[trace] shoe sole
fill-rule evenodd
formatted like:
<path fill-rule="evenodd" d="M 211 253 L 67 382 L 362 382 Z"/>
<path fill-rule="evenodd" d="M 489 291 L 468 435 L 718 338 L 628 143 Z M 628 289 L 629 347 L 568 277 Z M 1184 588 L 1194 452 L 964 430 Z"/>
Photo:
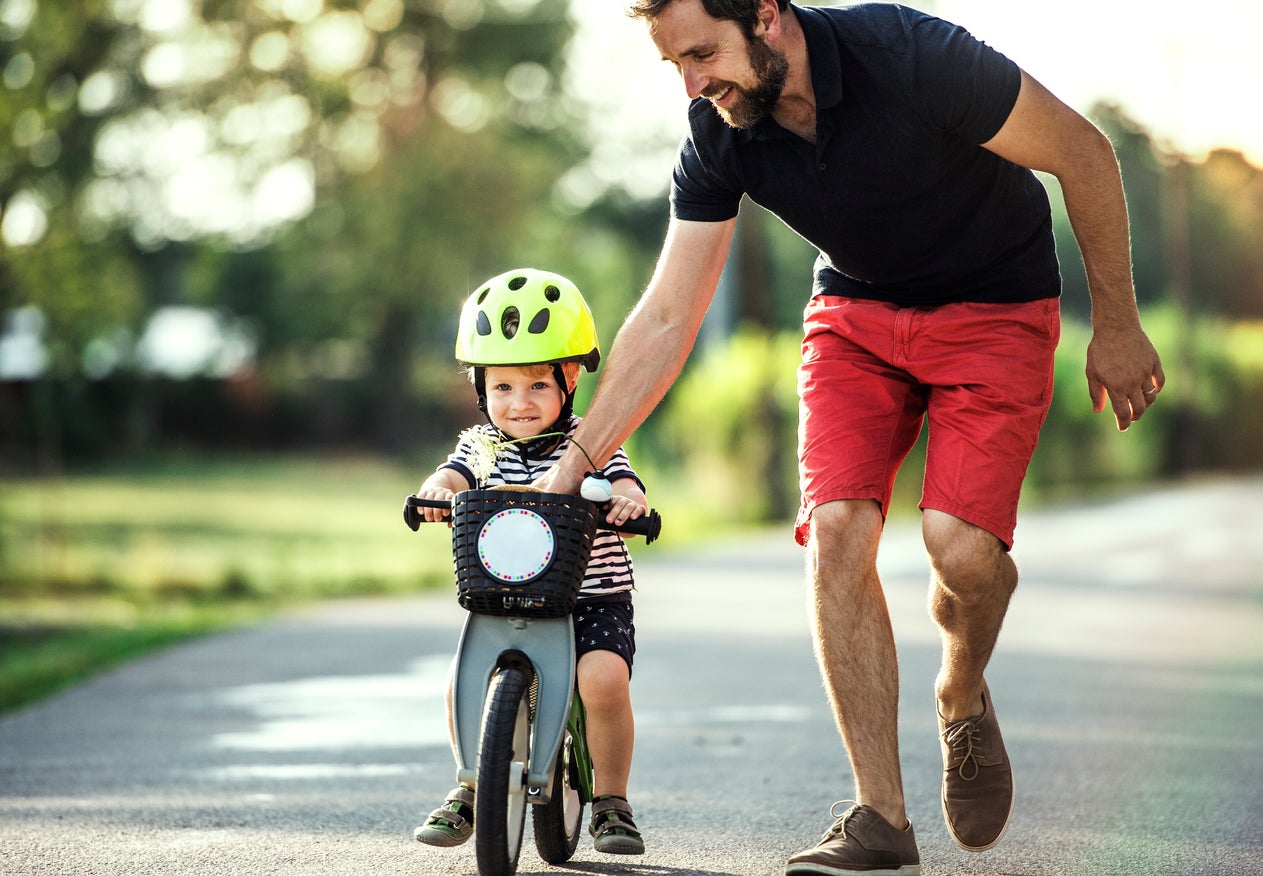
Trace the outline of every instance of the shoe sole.
<path fill-rule="evenodd" d="M 966 851 L 975 852 L 983 852 L 994 848 L 1003 838 L 1010 823 L 1013 806 L 1016 799 L 1016 783 L 1011 776 L 1012 794 L 1010 800 L 1010 805 L 1003 824 L 997 836 L 988 844 L 975 846 L 966 844 L 956 834 L 948 816 L 946 800 L 941 797 L 941 808 L 945 824 L 949 834 L 958 847 Z"/>
<path fill-rule="evenodd" d="M 453 835 L 437 830 L 422 827 L 414 830 L 414 838 L 419 842 L 433 847 L 450 848 L 465 844 L 472 836 L 472 832 L 462 837 Z"/>
<path fill-rule="evenodd" d="M 785 871 L 786 876 L 856 876 L 856 874 L 866 874 L 866 876 L 920 876 L 921 872 L 920 864 L 905 865 L 896 869 L 880 869 L 866 870 L 844 869 L 821 864 L 805 863 L 789 864 Z"/>
<path fill-rule="evenodd" d="M 642 855 L 646 852 L 643 844 L 632 841 L 621 841 L 617 842 L 607 841 L 599 845 L 594 845 L 595 851 L 605 854 L 620 855 Z"/>

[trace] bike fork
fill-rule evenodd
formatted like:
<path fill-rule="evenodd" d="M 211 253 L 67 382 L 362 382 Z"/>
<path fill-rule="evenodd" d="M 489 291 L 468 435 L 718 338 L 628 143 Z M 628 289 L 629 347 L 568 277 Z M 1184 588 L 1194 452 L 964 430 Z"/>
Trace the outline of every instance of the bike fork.
<path fill-rule="evenodd" d="M 539 619 L 508 618 L 470 613 L 467 617 L 458 648 L 453 689 L 453 706 L 459 781 L 472 784 L 477 781 L 477 766 L 484 703 L 491 677 L 507 661 L 519 661 L 529 666 L 537 686 L 532 709 L 530 752 L 526 785 L 538 790 L 537 799 L 546 800 L 552 792 L 553 764 L 560 751 L 571 709 L 575 663 L 573 624 L 570 617 Z"/>

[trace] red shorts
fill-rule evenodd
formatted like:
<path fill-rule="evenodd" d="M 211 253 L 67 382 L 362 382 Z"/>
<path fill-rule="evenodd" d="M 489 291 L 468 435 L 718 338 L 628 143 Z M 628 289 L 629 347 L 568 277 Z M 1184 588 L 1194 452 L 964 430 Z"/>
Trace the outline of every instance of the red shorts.
<path fill-rule="evenodd" d="M 881 302 L 819 295 L 806 306 L 798 389 L 800 401 L 799 465 L 802 502 L 794 531 L 799 544 L 806 544 L 812 511 L 818 504 L 843 499 L 874 499 L 887 514 L 897 470 L 917 440 L 923 421 L 928 427 L 927 459 L 920 508 L 943 511 L 985 529 L 1011 548 L 1021 485 L 1052 399 L 1054 351 L 1061 332 L 1057 298 L 1018 304 L 957 303 L 935 307 L 901 307 Z"/>

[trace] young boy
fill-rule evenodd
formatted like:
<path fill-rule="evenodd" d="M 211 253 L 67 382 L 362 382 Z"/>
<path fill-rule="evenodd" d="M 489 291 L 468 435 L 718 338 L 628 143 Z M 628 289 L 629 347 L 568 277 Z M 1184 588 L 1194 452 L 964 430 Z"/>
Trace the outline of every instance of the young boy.
<path fill-rule="evenodd" d="M 579 290 L 566 278 L 540 270 L 524 269 L 504 273 L 482 284 L 462 308 L 455 357 L 469 368 L 479 407 L 491 422 L 463 434 L 454 452 L 416 491 L 418 498 L 451 499 L 458 491 L 512 484 L 528 485 L 559 460 L 580 420 L 572 411 L 580 364 L 594 372 L 600 357 L 594 320 Z M 591 831 L 596 851 L 613 854 L 642 854 L 645 847 L 626 798 L 633 749 L 634 725 L 628 684 L 635 647 L 632 603 L 633 575 L 631 559 L 620 535 L 602 530 L 597 532 L 574 616 L 578 690 L 587 710 L 587 734 L 594 773 Z M 462 784 L 414 831 L 418 841 L 438 847 L 465 843 L 474 829 L 474 788 Z M 616 524 L 640 517 L 648 510 L 643 488 L 621 447 L 603 469 L 613 489 L 606 520 Z M 493 463 L 482 450 L 488 438 L 501 444 Z M 445 511 L 420 509 L 431 522 L 443 518 Z M 449 684 L 446 706 L 451 727 L 452 704 Z"/>

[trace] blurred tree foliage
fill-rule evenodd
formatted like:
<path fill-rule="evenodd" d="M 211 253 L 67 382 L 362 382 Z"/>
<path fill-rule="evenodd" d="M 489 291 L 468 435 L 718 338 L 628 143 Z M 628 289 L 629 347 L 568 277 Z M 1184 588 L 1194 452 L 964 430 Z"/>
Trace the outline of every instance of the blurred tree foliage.
<path fill-rule="evenodd" d="M 0 382 L 0 442 L 7 454 L 35 450 L 48 462 L 175 443 L 299 446 L 324 443 L 394 449 L 414 444 L 418 433 L 467 415 L 450 354 L 456 309 L 473 284 L 516 263 L 535 263 L 572 274 L 603 312 L 624 312 L 638 284 L 628 270 L 646 257 L 628 255 L 616 224 L 576 221 L 575 210 L 555 197 L 555 184 L 586 152 L 559 77 L 569 35 L 568 0 L 77 0 L 0 0 L 0 126 L 25 133 L 0 143 L 0 206 L 6 245 L 0 258 L 0 315 L 38 307 L 49 362 L 38 378 Z M 145 326 L 158 308 L 172 305 L 205 307 L 248 352 L 249 368 L 205 368 L 176 378 L 147 366 L 139 352 Z"/>
<path fill-rule="evenodd" d="M 0 162 L 0 315 L 8 329 L 38 323 L 46 362 L 30 373 L 8 373 L 0 345 L 0 466 L 12 470 L 173 447 L 360 448 L 435 457 L 477 412 L 451 356 L 456 309 L 473 284 L 515 264 L 535 264 L 571 275 L 591 299 L 605 347 L 651 271 L 666 219 L 665 197 L 640 202 L 615 190 L 582 205 L 567 200 L 566 176 L 589 155 L 580 108 L 568 101 L 563 83 L 569 0 L 0 0 Z M 1159 472 L 1240 464 L 1254 457 L 1205 428 L 1217 393 L 1260 410 L 1254 366 L 1213 361 L 1203 346 L 1224 324 L 1263 320 L 1263 173 L 1238 153 L 1219 151 L 1198 160 L 1170 152 L 1119 107 L 1099 106 L 1093 114 L 1118 147 L 1132 215 L 1137 291 L 1143 308 L 1172 314 L 1164 357 L 1185 394 L 1182 413 L 1162 430 Z M 709 471 L 728 454 L 742 466 L 728 476 L 737 484 L 753 470 L 792 487 L 792 379 L 773 369 L 791 350 L 810 281 L 811 251 L 762 210 L 742 212 L 733 261 L 684 382 L 637 438 L 653 456 Z M 154 315 L 173 306 L 213 314 L 225 348 L 184 374 L 164 371 L 147 358 L 145 331 Z M 1088 299 L 1078 256 L 1054 181 L 1050 180 L 1068 317 L 1087 317 Z M 762 495 L 749 514 L 782 517 L 794 502 L 792 488 Z M 1049 429 L 1093 430 L 1057 408 Z M 714 384 L 730 372 L 748 383 L 729 399 Z M 679 407 L 718 409 L 700 420 Z M 1257 343 L 1258 333 L 1243 331 L 1231 343 Z M 697 422 L 715 423 L 715 435 L 698 436 Z"/>

